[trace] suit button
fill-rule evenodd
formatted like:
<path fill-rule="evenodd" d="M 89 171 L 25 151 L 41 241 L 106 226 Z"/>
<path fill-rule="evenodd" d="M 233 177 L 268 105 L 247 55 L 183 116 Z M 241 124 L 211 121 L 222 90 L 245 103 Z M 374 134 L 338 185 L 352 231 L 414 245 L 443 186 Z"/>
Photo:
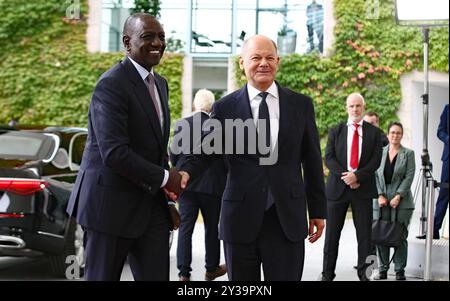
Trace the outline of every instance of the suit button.
<path fill-rule="evenodd" d="M 264 193 L 268 190 L 267 189 L 266 187 L 263 187 L 261 191 Z"/>
<path fill-rule="evenodd" d="M 151 191 L 152 189 L 152 188 L 149 184 L 148 186 L 148 191 Z"/>

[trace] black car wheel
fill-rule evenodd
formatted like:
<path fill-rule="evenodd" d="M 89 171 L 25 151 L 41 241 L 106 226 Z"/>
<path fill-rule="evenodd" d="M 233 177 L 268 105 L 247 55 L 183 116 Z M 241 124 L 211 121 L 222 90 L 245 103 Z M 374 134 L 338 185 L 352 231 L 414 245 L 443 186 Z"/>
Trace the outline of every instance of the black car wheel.
<path fill-rule="evenodd" d="M 66 237 L 65 242 L 64 249 L 62 253 L 58 255 L 54 255 L 50 256 L 51 267 L 54 274 L 60 277 L 64 277 L 70 279 L 75 279 L 84 275 L 85 259 L 83 240 L 83 231 L 80 225 L 77 224 L 74 218 L 71 218 L 69 228 Z"/>

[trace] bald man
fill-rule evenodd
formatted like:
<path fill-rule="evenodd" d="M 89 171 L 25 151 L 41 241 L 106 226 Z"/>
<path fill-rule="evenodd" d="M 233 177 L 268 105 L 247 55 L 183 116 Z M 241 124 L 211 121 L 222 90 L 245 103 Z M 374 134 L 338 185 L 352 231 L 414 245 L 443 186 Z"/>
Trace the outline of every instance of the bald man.
<path fill-rule="evenodd" d="M 242 88 L 224 97 L 213 105 L 211 120 L 221 124 L 225 147 L 234 151 L 223 154 L 188 156 L 184 163 L 177 165 L 178 169 L 187 172 L 193 180 L 215 160 L 224 156 L 228 166 L 226 186 L 223 194 L 219 233 L 224 245 L 229 280 L 245 280 L 256 281 L 261 280 L 261 265 L 263 270 L 265 281 L 286 280 L 297 281 L 301 279 L 304 259 L 304 241 L 309 233 L 309 241 L 314 242 L 321 236 L 326 212 L 326 201 L 321 154 L 313 104 L 310 98 L 279 85 L 275 80 L 280 60 L 275 43 L 265 36 L 257 35 L 245 41 L 239 63 L 246 76 L 248 83 Z M 248 121 L 247 133 L 244 137 L 243 143 L 226 130 L 225 121 Z M 262 144 L 269 147 L 270 156 L 277 152 L 272 161 L 267 159 Z M 251 136 L 260 142 L 255 153 L 255 143 Z M 235 149 L 243 145 L 244 150 L 240 153 Z"/>
<path fill-rule="evenodd" d="M 327 224 L 325 238 L 322 281 L 332 281 L 335 277 L 335 270 L 338 254 L 339 240 L 349 205 L 351 205 L 353 220 L 356 230 L 358 245 L 358 277 L 362 282 L 370 279 L 366 272 L 367 266 L 366 259 L 371 253 L 372 248 L 371 237 L 372 211 L 372 199 L 378 197 L 375 179 L 375 172 L 379 166 L 382 152 L 381 138 L 378 128 L 363 120 L 365 105 L 363 96 L 358 93 L 352 93 L 346 99 L 346 109 L 348 116 L 348 120 L 329 130 L 328 140 L 326 148 L 325 161 L 326 165 L 330 171 L 326 185 L 327 201 Z"/>
<path fill-rule="evenodd" d="M 167 150 L 170 122 L 167 81 L 152 69 L 159 63 L 165 49 L 165 33 L 160 23 L 151 15 L 141 13 L 132 15 L 126 20 L 123 32 L 123 42 L 126 52 L 126 58 L 103 74 L 97 83 L 90 103 L 88 124 L 89 133 L 79 173 L 66 211 L 77 218 L 78 223 L 84 227 L 85 233 L 86 263 L 85 280 L 120 280 L 122 268 L 127 257 L 135 280 L 169 280 L 169 231 L 172 227 L 164 188 L 175 190 L 179 187 L 180 176 L 174 169 L 169 172 Z M 178 186 L 170 186 L 175 182 Z"/>

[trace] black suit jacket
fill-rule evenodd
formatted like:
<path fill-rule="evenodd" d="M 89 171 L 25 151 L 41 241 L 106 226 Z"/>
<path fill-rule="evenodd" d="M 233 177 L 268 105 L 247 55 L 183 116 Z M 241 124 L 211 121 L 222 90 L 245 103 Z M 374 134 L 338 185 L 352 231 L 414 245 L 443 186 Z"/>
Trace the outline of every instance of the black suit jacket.
<path fill-rule="evenodd" d="M 244 154 L 225 154 L 228 170 L 227 181 L 222 200 L 220 223 L 220 238 L 226 242 L 235 243 L 247 243 L 254 242 L 261 228 L 264 216 L 269 187 L 273 194 L 277 211 L 282 229 L 289 240 L 296 242 L 304 240 L 308 234 L 307 209 L 310 218 L 326 218 L 326 201 L 321 154 L 313 104 L 310 98 L 278 85 L 280 112 L 278 142 L 278 161 L 273 165 L 260 165 L 259 155 L 249 153 L 246 148 Z M 256 131 L 252 118 L 250 103 L 246 86 L 224 97 L 214 104 L 210 120 L 218 120 L 224 129 L 225 120 L 251 120 L 249 130 Z M 216 156 L 197 155 L 187 157 L 186 161 L 178 166 L 180 170 L 186 170 L 194 178 L 209 166 Z M 245 146 L 248 142 L 248 137 L 245 137 Z M 236 146 L 236 136 L 232 141 Z"/>
<path fill-rule="evenodd" d="M 126 58 L 101 76 L 95 88 L 89 109 L 88 122 L 89 133 L 79 173 L 69 201 L 67 212 L 75 216 L 81 225 L 94 230 L 124 237 L 136 237 L 142 234 L 146 227 L 152 206 L 155 205 L 168 207 L 164 192 L 160 189 L 164 176 L 164 168 L 168 168 L 167 144 L 169 135 L 170 119 L 168 103 L 168 86 L 166 80 L 155 72 L 155 81 L 161 101 L 164 118 L 164 133 L 162 130 L 149 92 L 143 80 L 130 60 Z"/>
<path fill-rule="evenodd" d="M 364 121 L 362 127 L 363 133 L 361 155 L 357 170 L 355 174 L 360 184 L 358 189 L 352 190 L 356 198 L 361 199 L 369 199 L 378 197 L 375 179 L 375 172 L 379 166 L 382 152 L 382 148 L 380 130 L 374 126 Z M 348 127 L 346 123 L 341 123 L 329 131 L 328 140 L 326 148 L 325 159 L 326 165 L 330 171 L 326 186 L 327 198 L 332 201 L 337 200 L 342 196 L 347 185 L 341 179 L 342 173 L 347 171 L 347 139 Z"/>
<path fill-rule="evenodd" d="M 173 139 L 170 154 L 170 161 L 175 167 L 177 164 L 184 155 L 192 154 L 193 150 L 193 146 L 196 142 L 193 134 L 194 130 L 198 130 L 197 136 L 201 139 L 202 133 L 202 125 L 209 119 L 209 115 L 204 112 L 196 112 L 195 114 L 176 122 L 174 133 L 174 137 L 178 137 L 183 140 Z M 191 181 L 189 181 L 185 191 L 204 193 L 221 197 L 225 188 L 226 174 L 226 168 L 224 160 L 216 160 L 201 176 Z M 182 130 L 182 127 L 186 126 L 189 125 L 189 131 Z M 181 148 L 183 143 L 187 143 L 189 140 L 188 144 L 184 144 L 185 148 Z M 177 147 L 173 146 L 176 143 L 181 144 Z M 194 126 L 194 120 L 199 123 Z"/>

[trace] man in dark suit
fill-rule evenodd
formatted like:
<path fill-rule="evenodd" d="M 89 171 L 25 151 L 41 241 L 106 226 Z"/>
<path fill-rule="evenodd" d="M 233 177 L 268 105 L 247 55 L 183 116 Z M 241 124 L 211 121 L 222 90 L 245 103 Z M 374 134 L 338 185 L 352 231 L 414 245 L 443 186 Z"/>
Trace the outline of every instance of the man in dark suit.
<path fill-rule="evenodd" d="M 356 230 L 358 245 L 358 276 L 360 280 L 368 280 L 366 259 L 371 253 L 372 248 L 371 237 L 372 211 L 372 199 L 378 197 L 375 179 L 375 172 L 380 164 L 382 149 L 379 129 L 364 121 L 363 120 L 365 106 L 363 97 L 357 93 L 352 93 L 347 97 L 346 106 L 349 118 L 347 122 L 341 123 L 329 131 L 328 140 L 326 148 L 325 161 L 330 172 L 328 178 L 326 187 L 327 199 L 327 224 L 325 238 L 322 281 L 330 281 L 334 279 L 340 237 L 349 205 L 351 205 L 354 223 Z"/>
<path fill-rule="evenodd" d="M 169 280 L 169 234 L 170 220 L 167 200 L 162 187 L 174 190 L 179 189 L 180 175 L 174 170 L 168 171 L 167 145 L 169 136 L 170 118 L 168 102 L 168 86 L 166 80 L 155 72 L 152 67 L 159 63 L 165 48 L 164 30 L 158 21 L 151 15 L 141 13 L 130 16 L 125 22 L 123 36 L 127 57 L 102 75 L 95 88 L 89 109 L 89 134 L 80 170 L 66 211 L 71 215 L 76 216 L 78 223 L 84 227 L 85 233 L 86 262 L 85 280 L 119 280 L 124 263 L 127 257 L 135 280 Z"/>
<path fill-rule="evenodd" d="M 444 144 L 443 152 L 441 158 L 442 162 L 441 181 L 441 185 L 438 198 L 436 204 L 436 209 L 434 219 L 434 228 L 433 239 L 439 239 L 440 237 L 439 231 L 442 225 L 443 220 L 445 216 L 449 202 L 449 187 L 448 189 L 449 181 L 449 114 L 448 107 L 450 105 L 446 104 L 442 113 L 440 117 L 440 122 L 438 127 L 437 136 Z"/>
<path fill-rule="evenodd" d="M 290 280 L 297 281 L 301 279 L 304 260 L 304 239 L 309 235 L 309 241 L 314 242 L 321 236 L 326 212 L 326 202 L 321 154 L 313 104 L 311 98 L 280 86 L 274 81 L 280 60 L 275 43 L 267 37 L 257 35 L 245 41 L 239 63 L 248 81 L 244 87 L 224 97 L 214 104 L 210 121 L 220 125 L 213 134 L 225 138 L 221 154 L 188 156 L 184 163 L 177 165 L 178 169 L 187 172 L 194 180 L 215 159 L 225 157 L 228 169 L 227 180 L 222 200 L 219 234 L 224 243 L 227 272 L 230 280 L 260 280 L 262 266 L 265 280 Z M 233 134 L 245 128 L 243 135 Z M 234 131 L 228 126 L 235 121 Z M 268 145 L 269 158 L 264 157 Z M 255 151 L 255 140 L 258 140 L 258 147 Z M 307 209 L 309 214 L 309 225 L 307 217 Z"/>
<path fill-rule="evenodd" d="M 203 222 L 205 229 L 205 269 L 206 267 L 205 279 L 210 281 L 225 274 L 226 270 L 225 265 L 220 265 L 220 241 L 218 235 L 218 229 L 221 199 L 225 185 L 226 175 L 226 169 L 223 160 L 217 160 L 204 172 L 202 176 L 189 183 L 179 198 L 179 206 L 182 222 L 179 229 L 177 249 L 177 266 L 179 270 L 179 281 L 189 281 L 190 277 L 192 257 L 192 235 L 198 216 L 200 210 L 202 214 Z M 215 98 L 212 92 L 206 89 L 202 89 L 196 92 L 194 99 L 194 105 L 195 113 L 191 116 L 178 121 L 175 126 L 174 137 L 172 141 L 170 156 L 171 162 L 175 166 L 183 155 L 192 153 L 192 146 L 194 143 L 194 131 L 197 131 L 197 137 L 201 138 L 201 130 L 203 125 L 209 118 L 209 114 Z"/>

